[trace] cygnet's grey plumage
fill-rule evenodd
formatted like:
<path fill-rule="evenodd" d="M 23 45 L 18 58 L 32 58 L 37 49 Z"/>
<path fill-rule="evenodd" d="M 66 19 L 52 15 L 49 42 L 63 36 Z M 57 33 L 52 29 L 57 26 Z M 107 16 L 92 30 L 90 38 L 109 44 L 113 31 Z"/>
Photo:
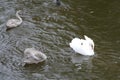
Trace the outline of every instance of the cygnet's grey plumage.
<path fill-rule="evenodd" d="M 47 58 L 47 56 L 43 53 L 42 52 L 37 50 L 34 48 L 28 48 L 26 49 L 25 49 L 24 53 L 24 57 L 23 62 L 27 64 L 31 64 L 36 63 L 37 65 L 37 63 L 45 61 Z"/>
<path fill-rule="evenodd" d="M 9 29 L 19 26 L 23 21 L 19 14 L 21 11 L 22 10 L 18 10 L 16 13 L 16 17 L 19 19 L 9 19 L 6 24 L 7 28 L 8 29 Z"/>

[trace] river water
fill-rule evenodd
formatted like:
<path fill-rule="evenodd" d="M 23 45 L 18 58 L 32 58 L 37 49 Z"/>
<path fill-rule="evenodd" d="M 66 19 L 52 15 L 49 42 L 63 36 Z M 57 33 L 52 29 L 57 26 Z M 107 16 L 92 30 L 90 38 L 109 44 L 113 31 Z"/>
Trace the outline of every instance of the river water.
<path fill-rule="evenodd" d="M 53 0 L 0 0 L 0 80 L 120 80 L 120 23 L 120 0 L 111 0 L 107 1 L 103 0 L 61 0 L 61 5 L 57 6 Z M 75 53 L 69 46 L 70 41 L 75 37 L 83 38 L 83 35 L 86 35 L 93 39 L 95 43 L 95 56 L 89 57 L 80 55 Z M 23 53 L 25 49 L 30 47 L 34 47 L 39 50 L 40 50 L 46 54 L 48 58 L 47 58 L 46 62 L 36 65 L 32 65 L 22 66 Z M 7 20 L 11 18 L 15 18 L 15 14 L 17 10 L 23 10 L 20 14 L 23 19 L 23 23 L 20 26 L 7 31 L 6 30 L 6 24 Z"/>

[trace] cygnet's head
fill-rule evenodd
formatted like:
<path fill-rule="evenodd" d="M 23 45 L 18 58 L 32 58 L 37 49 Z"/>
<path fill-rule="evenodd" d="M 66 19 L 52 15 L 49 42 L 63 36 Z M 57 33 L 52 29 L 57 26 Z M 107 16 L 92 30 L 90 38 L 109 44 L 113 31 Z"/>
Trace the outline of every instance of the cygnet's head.
<path fill-rule="evenodd" d="M 19 10 L 15 13 L 19 13 L 23 10 Z"/>

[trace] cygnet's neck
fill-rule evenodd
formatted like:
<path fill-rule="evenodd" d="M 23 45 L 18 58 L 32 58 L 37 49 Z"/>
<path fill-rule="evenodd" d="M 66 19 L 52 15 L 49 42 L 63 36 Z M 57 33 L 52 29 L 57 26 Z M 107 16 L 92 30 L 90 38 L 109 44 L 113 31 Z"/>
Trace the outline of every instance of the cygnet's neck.
<path fill-rule="evenodd" d="M 16 16 L 20 21 L 20 23 L 22 23 L 22 19 L 19 14 L 20 11 L 18 11 L 16 12 Z"/>

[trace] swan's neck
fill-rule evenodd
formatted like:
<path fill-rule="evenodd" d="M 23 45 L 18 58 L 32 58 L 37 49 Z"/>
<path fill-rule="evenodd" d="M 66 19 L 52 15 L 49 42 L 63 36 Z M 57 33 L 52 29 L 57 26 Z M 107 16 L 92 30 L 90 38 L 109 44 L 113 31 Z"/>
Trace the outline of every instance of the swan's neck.
<path fill-rule="evenodd" d="M 22 19 L 19 14 L 19 11 L 16 12 L 16 16 L 20 21 L 20 23 L 22 23 Z"/>

